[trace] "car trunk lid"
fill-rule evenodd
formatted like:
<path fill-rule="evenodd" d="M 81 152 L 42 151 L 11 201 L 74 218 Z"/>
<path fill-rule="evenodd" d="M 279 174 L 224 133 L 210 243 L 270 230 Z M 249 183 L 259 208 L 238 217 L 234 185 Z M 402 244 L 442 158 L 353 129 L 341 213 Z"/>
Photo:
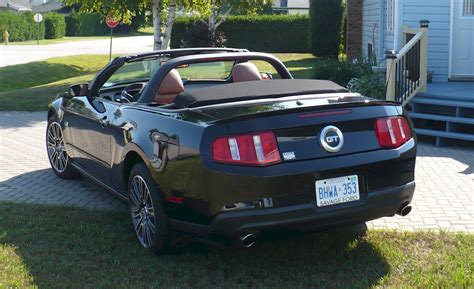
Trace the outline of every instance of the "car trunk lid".
<path fill-rule="evenodd" d="M 378 118 L 401 114 L 401 109 L 398 105 L 353 95 L 344 97 L 334 96 L 325 98 L 286 100 L 268 103 L 248 104 L 236 106 L 218 106 L 201 108 L 200 112 L 213 117 L 216 123 L 226 123 L 230 135 L 235 135 L 263 131 L 273 131 L 276 137 L 282 161 L 295 161 L 331 157 L 368 151 L 376 150 L 380 148 L 375 132 L 374 120 Z M 343 142 L 339 149 L 331 150 L 338 142 Z M 326 127 L 333 127 L 327 132 L 322 132 Z M 333 131 L 340 131 L 340 137 Z"/>

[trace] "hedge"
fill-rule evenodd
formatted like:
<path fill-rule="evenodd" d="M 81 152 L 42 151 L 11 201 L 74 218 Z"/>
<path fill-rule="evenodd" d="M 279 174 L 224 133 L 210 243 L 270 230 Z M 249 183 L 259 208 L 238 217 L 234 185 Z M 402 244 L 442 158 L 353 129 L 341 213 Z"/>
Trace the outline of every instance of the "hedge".
<path fill-rule="evenodd" d="M 9 41 L 20 41 L 33 40 L 37 39 L 38 35 L 38 28 L 39 30 L 39 38 L 44 40 L 45 30 L 45 26 L 44 21 L 39 24 L 36 23 L 33 18 L 34 14 L 30 12 L 17 13 L 10 11 L 0 11 L 0 26 L 1 38 L 3 42 L 3 34 L 6 29 L 9 34 Z"/>
<path fill-rule="evenodd" d="M 44 17 L 45 31 L 45 38 L 48 39 L 55 39 L 64 37 L 66 33 L 66 24 L 64 15 L 59 14 L 52 12 L 53 13 L 49 13 Z"/>
<path fill-rule="evenodd" d="M 103 22 L 102 17 L 98 14 L 89 14 L 74 12 L 73 11 L 70 15 L 66 16 L 66 36 L 89 36 L 104 35 L 110 32 L 109 28 Z"/>
<path fill-rule="evenodd" d="M 343 22 L 343 18 L 344 8 L 341 0 L 310 0 L 309 44 L 311 52 L 316 56 L 323 57 L 337 58 L 338 56 L 340 47 Z"/>
<path fill-rule="evenodd" d="M 105 35 L 110 33 L 110 28 L 106 27 L 104 16 L 99 14 L 89 13 L 82 13 L 74 11 L 65 18 L 66 22 L 66 36 L 90 36 Z M 145 26 L 145 18 L 144 14 L 141 14 L 132 18 L 133 24 L 131 25 L 123 25 L 121 24 L 114 28 L 114 33 L 127 33 L 136 32 L 140 27 Z"/>
<path fill-rule="evenodd" d="M 306 15 L 259 15 L 255 16 L 229 16 L 225 21 L 217 30 L 223 32 L 226 39 L 225 46 L 237 48 L 246 48 L 253 51 L 278 52 L 291 52 L 300 53 L 309 52 L 308 45 L 308 29 L 309 17 Z M 196 18 L 184 17 L 177 18 L 173 27 L 172 35 L 170 44 L 172 48 L 177 48 L 182 46 L 182 40 L 186 30 L 190 29 L 199 20 Z"/>

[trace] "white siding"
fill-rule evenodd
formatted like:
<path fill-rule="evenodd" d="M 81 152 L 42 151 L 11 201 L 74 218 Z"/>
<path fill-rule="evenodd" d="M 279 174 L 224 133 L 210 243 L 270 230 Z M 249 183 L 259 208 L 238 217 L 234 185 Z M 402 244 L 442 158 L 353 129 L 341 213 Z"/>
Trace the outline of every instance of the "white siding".
<path fill-rule="evenodd" d="M 406 24 L 411 27 L 419 27 L 419 20 L 428 20 L 431 22 L 429 26 L 428 68 L 430 71 L 434 71 L 434 81 L 448 81 L 449 51 L 450 16 L 450 0 L 403 0 L 403 15 L 402 24 Z"/>
<path fill-rule="evenodd" d="M 367 56 L 367 48 L 369 42 L 373 43 L 375 51 L 375 56 L 379 59 L 381 53 L 379 39 L 381 26 L 380 19 L 380 0 L 363 0 L 363 10 L 362 23 L 363 21 L 362 30 L 362 47 L 361 49 L 364 56 Z M 374 26 L 375 28 L 375 34 L 374 31 Z"/>

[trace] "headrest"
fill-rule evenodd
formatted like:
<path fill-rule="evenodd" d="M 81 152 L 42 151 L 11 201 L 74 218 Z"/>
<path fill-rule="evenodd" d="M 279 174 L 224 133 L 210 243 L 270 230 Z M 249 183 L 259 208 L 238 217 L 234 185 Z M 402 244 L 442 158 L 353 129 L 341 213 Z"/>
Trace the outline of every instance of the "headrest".
<path fill-rule="evenodd" d="M 258 69 L 255 65 L 255 64 L 249 62 L 246 62 L 242 63 L 235 64 L 232 70 L 232 78 L 234 83 L 237 82 L 253 81 L 258 80 L 262 80 L 261 75 Z"/>
<path fill-rule="evenodd" d="M 158 90 L 158 94 L 160 95 L 179 94 L 183 92 L 184 90 L 184 86 L 179 73 L 176 69 L 172 69 L 166 76 L 161 83 Z"/>

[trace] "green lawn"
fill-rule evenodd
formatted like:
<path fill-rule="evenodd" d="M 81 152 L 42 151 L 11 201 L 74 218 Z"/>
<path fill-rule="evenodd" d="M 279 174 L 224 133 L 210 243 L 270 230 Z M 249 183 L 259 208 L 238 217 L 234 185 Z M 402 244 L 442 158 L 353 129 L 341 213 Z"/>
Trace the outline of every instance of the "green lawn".
<path fill-rule="evenodd" d="M 48 104 L 58 93 L 66 90 L 69 85 L 82 82 L 88 82 L 108 61 L 108 55 L 81 55 L 77 56 L 73 56 L 53 58 L 46 60 L 4 67 L 0 68 L 0 111 L 17 110 L 29 111 L 46 110 Z M 300 78 L 310 78 L 315 59 L 311 54 L 274 54 L 278 57 L 286 64 L 295 77 Z M 261 69 L 271 70 L 269 66 Z"/>
<path fill-rule="evenodd" d="M 168 255 L 156 256 L 143 250 L 136 241 L 126 212 L 92 211 L 74 208 L 38 206 L 22 204 L 0 203 L 0 288 L 22 288 L 36 286 L 40 288 L 277 288 L 364 288 L 371 287 L 466 288 L 474 285 L 474 235 L 423 232 L 399 233 L 389 231 L 369 230 L 365 234 L 358 230 L 348 229 L 288 238 L 282 237 L 268 237 L 249 251 L 232 248 L 208 248 L 198 244 L 190 244 Z"/>
<path fill-rule="evenodd" d="M 9 66 L 0 68 L 0 110 L 24 110 L 28 111 L 41 110 L 45 110 L 49 102 L 60 92 L 67 90 L 68 86 L 75 83 L 89 82 L 100 69 L 108 63 L 108 56 L 104 55 L 80 55 L 78 56 L 73 56 L 53 58 L 47 60 Z"/>

